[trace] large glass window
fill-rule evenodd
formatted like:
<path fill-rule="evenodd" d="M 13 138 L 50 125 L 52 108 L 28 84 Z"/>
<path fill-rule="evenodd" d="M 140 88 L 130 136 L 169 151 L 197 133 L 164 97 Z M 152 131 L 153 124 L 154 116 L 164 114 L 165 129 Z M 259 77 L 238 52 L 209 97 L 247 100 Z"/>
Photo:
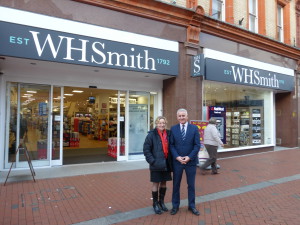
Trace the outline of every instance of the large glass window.
<path fill-rule="evenodd" d="M 247 146 L 265 145 L 274 143 L 273 126 L 273 95 L 271 90 L 252 87 L 207 81 L 205 81 L 204 88 L 204 119 L 207 120 L 212 116 L 219 117 L 219 121 L 218 128 L 225 144 L 224 148 L 233 148 Z M 215 108 L 224 109 L 223 113 L 212 115 L 211 110 Z"/>
<path fill-rule="evenodd" d="M 16 155 L 18 147 L 21 145 L 27 148 L 29 155 L 33 161 L 34 166 L 42 166 L 49 165 L 50 160 L 49 143 L 49 132 L 48 134 L 49 115 L 50 85 L 22 84 L 8 82 L 7 85 L 7 135 L 7 144 L 8 152 L 7 162 L 11 162 L 16 159 L 16 167 L 27 167 L 26 156 L 25 158 L 24 152 L 20 152 Z"/>
<path fill-rule="evenodd" d="M 129 96 L 129 159 L 137 159 L 144 158 L 143 151 L 143 144 L 146 136 L 150 128 L 150 110 L 151 106 L 150 101 L 150 93 L 146 92 L 138 92 L 130 91 Z"/>

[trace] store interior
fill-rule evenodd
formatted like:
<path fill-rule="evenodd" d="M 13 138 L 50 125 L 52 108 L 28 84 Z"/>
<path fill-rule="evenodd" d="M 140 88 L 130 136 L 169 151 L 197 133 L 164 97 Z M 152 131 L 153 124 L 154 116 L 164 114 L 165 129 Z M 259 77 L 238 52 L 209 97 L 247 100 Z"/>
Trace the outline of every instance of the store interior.
<path fill-rule="evenodd" d="M 62 91 L 61 87 L 53 87 L 52 138 L 52 160 L 59 160 L 61 156 L 60 151 L 61 141 L 63 148 L 63 165 L 85 163 L 116 161 L 117 157 L 117 128 L 118 122 L 117 118 L 118 108 L 118 91 L 92 88 L 86 88 L 64 87 L 63 94 L 64 103 L 63 106 L 63 120 L 60 119 L 61 111 L 61 95 Z M 28 150 L 32 160 L 49 160 L 48 146 L 49 134 L 48 126 L 49 122 L 50 93 L 51 89 L 49 85 L 22 84 L 12 83 L 10 90 L 10 112 L 9 158 L 13 158 L 17 148 L 17 143 L 23 143 Z M 120 155 L 125 155 L 125 143 L 124 139 L 125 129 L 124 118 L 120 123 L 119 135 L 120 139 Z M 125 92 L 120 92 L 120 117 L 125 117 Z M 130 103 L 134 104 L 140 96 L 131 94 L 130 99 Z M 63 126 L 63 138 L 60 137 L 60 130 Z M 21 154 L 20 161 L 26 160 Z M 18 136 L 20 142 L 15 142 Z M 20 106 L 17 105 L 20 98 Z M 61 127 L 61 120 L 63 124 Z"/>
<path fill-rule="evenodd" d="M 118 134 L 117 133 L 117 105 L 118 91 L 114 90 L 109 90 L 90 88 L 84 88 L 64 87 L 64 106 L 63 113 L 64 117 L 63 122 L 63 165 L 72 164 L 85 163 L 102 162 L 115 161 L 117 157 L 116 153 L 117 149 L 116 142 Z M 119 154 L 125 154 L 124 149 L 124 127 L 120 122 L 120 149 L 123 151 Z M 125 108 L 124 95 L 121 94 L 120 98 L 122 102 L 120 104 L 120 116 L 125 116 Z M 53 128 L 55 129 L 55 115 Z M 54 97 L 54 106 L 55 104 L 55 95 Z M 59 98 L 57 103 L 60 103 Z M 55 143 L 55 138 L 52 139 Z"/>

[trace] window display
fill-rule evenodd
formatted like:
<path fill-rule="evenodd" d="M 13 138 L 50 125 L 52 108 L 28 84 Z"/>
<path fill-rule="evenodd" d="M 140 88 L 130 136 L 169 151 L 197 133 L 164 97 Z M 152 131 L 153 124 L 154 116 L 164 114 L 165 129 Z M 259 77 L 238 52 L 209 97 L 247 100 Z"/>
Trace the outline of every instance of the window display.
<path fill-rule="evenodd" d="M 207 121 L 211 116 L 209 112 L 211 108 L 224 107 L 226 114 L 224 123 L 225 125 L 225 144 L 224 148 L 235 148 L 249 146 L 253 146 L 269 144 L 273 144 L 272 127 L 272 121 L 273 113 L 271 112 L 272 106 L 272 91 L 263 89 L 248 87 L 216 82 L 206 81 L 204 87 L 204 109 L 204 117 Z M 268 117 L 264 118 L 266 114 Z"/>

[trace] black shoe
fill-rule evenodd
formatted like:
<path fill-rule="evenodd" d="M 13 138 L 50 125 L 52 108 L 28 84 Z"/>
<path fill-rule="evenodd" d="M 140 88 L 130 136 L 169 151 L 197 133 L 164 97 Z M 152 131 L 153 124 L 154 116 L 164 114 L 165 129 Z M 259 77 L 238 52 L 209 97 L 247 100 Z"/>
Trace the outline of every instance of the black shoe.
<path fill-rule="evenodd" d="M 219 172 L 217 171 L 212 171 L 211 174 L 214 175 L 219 174 Z"/>
<path fill-rule="evenodd" d="M 175 215 L 178 211 L 180 209 L 176 208 L 172 208 L 170 212 L 171 215 Z"/>
<path fill-rule="evenodd" d="M 199 216 L 200 214 L 200 212 L 195 208 L 190 208 L 189 206 L 188 210 L 192 212 L 194 215 Z"/>

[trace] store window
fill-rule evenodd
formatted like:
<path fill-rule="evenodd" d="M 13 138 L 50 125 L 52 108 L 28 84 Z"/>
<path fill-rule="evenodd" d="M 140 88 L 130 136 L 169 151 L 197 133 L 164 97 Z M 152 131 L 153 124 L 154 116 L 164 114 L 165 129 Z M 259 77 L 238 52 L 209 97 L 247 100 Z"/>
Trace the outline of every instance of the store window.
<path fill-rule="evenodd" d="M 150 128 L 150 124 L 151 120 L 150 116 L 154 114 L 151 111 L 151 107 L 153 110 L 153 104 L 151 104 L 150 92 L 140 92 L 130 91 L 129 94 L 129 150 L 128 148 L 129 154 L 129 160 L 138 159 L 144 159 L 143 150 L 143 144 L 148 132 Z"/>
<path fill-rule="evenodd" d="M 49 138 L 48 128 L 50 115 L 49 110 L 50 93 L 51 89 L 50 85 L 27 84 L 14 83 L 7 82 L 7 112 L 6 116 L 7 130 L 7 143 L 6 147 L 7 161 L 9 163 L 16 160 L 16 167 L 22 168 L 28 166 L 27 161 L 27 157 L 22 149 L 26 148 L 28 150 L 28 154 L 32 161 L 34 166 L 48 166 L 50 161 Z M 54 155 L 54 150 L 50 152 Z M 20 147 L 20 151 L 16 150 Z M 6 168 L 9 166 L 6 163 Z"/>
<path fill-rule="evenodd" d="M 231 84 L 208 81 L 205 81 L 204 88 L 204 120 L 207 120 L 212 117 L 216 117 L 218 123 L 217 127 L 220 131 L 222 140 L 225 144 L 224 148 L 236 148 L 248 146 L 253 146 L 270 144 L 274 144 L 273 125 L 273 94 L 271 90 Z"/>

